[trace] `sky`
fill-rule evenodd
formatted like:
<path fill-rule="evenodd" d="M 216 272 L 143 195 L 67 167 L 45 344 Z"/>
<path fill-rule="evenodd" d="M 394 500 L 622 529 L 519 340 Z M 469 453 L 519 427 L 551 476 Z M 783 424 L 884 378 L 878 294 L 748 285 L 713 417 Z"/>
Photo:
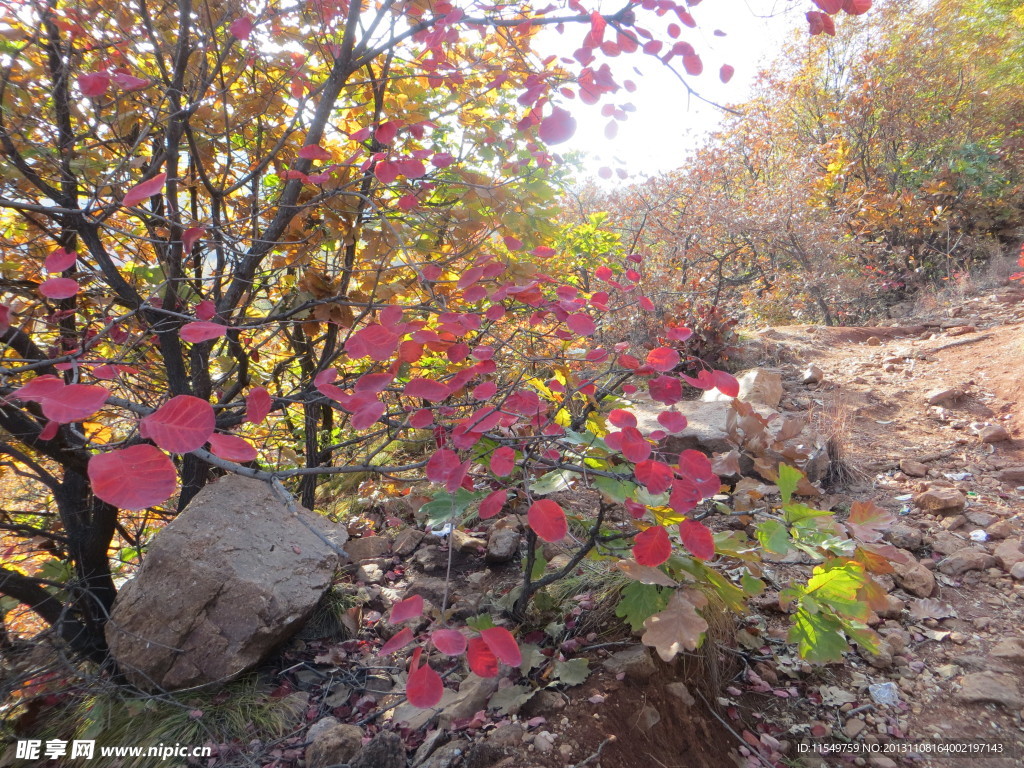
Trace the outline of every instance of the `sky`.
<path fill-rule="evenodd" d="M 607 60 L 620 81 L 631 78 L 638 87 L 632 94 L 622 90 L 612 99 L 616 103 L 631 102 L 637 110 L 619 124 L 615 139 L 605 138 L 605 127 L 610 120 L 600 114 L 602 104 L 587 106 L 576 100 L 561 103 L 577 118 L 577 131 L 573 138 L 558 148 L 563 151 L 576 150 L 585 153 L 584 171 L 596 176 L 602 167 L 624 170 L 631 175 L 652 175 L 681 166 L 689 152 L 718 124 L 723 111 L 689 96 L 683 84 L 654 58 L 636 54 Z M 699 27 L 685 30 L 679 39 L 692 43 L 704 62 L 704 73 L 687 81 L 698 93 L 716 103 L 738 103 L 746 100 L 757 72 L 774 59 L 792 30 L 806 27 L 804 12 L 815 7 L 799 0 L 706 0 L 689 9 Z M 575 48 L 577 33 L 569 30 L 564 39 L 553 32 L 538 41 L 539 50 L 565 55 L 568 44 Z M 735 74 L 727 85 L 719 80 L 719 69 L 723 63 L 734 66 Z M 712 34 L 717 28 L 727 34 L 723 37 Z"/>

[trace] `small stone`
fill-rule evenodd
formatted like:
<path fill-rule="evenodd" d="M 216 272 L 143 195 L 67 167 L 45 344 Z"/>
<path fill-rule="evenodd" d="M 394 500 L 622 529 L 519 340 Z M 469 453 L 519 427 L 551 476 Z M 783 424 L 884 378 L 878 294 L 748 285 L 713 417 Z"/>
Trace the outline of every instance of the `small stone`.
<path fill-rule="evenodd" d="M 819 384 L 824 378 L 824 372 L 814 364 L 809 364 L 801 374 L 801 382 L 806 385 L 811 384 Z"/>
<path fill-rule="evenodd" d="M 843 730 L 847 737 L 851 739 L 856 738 L 867 726 L 866 722 L 862 719 L 856 718 L 850 718 L 844 725 Z"/>
<path fill-rule="evenodd" d="M 1019 662 L 1024 661 L 1024 640 L 1018 637 L 1007 637 L 999 641 L 990 651 L 990 655 L 996 657 Z"/>
<path fill-rule="evenodd" d="M 685 683 L 681 682 L 673 682 L 665 686 L 666 693 L 682 701 L 685 706 L 693 706 L 697 703 L 696 700 L 689 691 Z"/>
<path fill-rule="evenodd" d="M 423 572 L 427 573 L 438 572 L 446 569 L 448 562 L 448 553 L 441 550 L 440 546 L 433 545 L 420 548 L 413 557 L 413 562 L 417 564 Z"/>
<path fill-rule="evenodd" d="M 517 530 L 507 528 L 492 529 L 487 541 L 485 558 L 486 562 L 496 564 L 505 563 L 511 561 L 519 551 L 521 537 Z"/>
<path fill-rule="evenodd" d="M 940 521 L 940 526 L 947 531 L 951 531 L 956 530 L 964 526 L 967 522 L 967 517 L 961 514 L 957 514 L 950 517 L 945 518 Z M 944 552 L 941 554 L 948 554 L 948 552 Z"/>
<path fill-rule="evenodd" d="M 331 765 L 348 763 L 362 748 L 362 729 L 357 726 L 349 724 L 342 724 L 332 717 L 328 717 L 319 721 L 310 728 L 306 738 L 310 743 L 306 750 L 305 761 L 308 768 L 325 768 Z"/>
<path fill-rule="evenodd" d="M 972 510 L 966 514 L 966 519 L 975 526 L 985 528 L 997 520 L 996 516 L 991 514 L 975 510 Z"/>
<path fill-rule="evenodd" d="M 958 490 L 951 488 L 933 487 L 917 495 L 914 499 L 914 505 L 927 512 L 950 515 L 963 511 L 966 503 L 966 497 Z"/>
<path fill-rule="evenodd" d="M 901 470 L 907 475 L 911 477 L 925 477 L 928 472 L 928 467 L 924 464 L 913 459 L 902 459 L 899 464 Z"/>
<path fill-rule="evenodd" d="M 537 751 L 545 754 L 550 752 L 554 749 L 555 735 L 545 730 L 538 733 L 534 736 L 533 744 Z"/>
<path fill-rule="evenodd" d="M 1007 430 L 1001 425 L 989 425 L 981 429 L 978 434 L 983 443 L 996 443 L 1011 440 L 1011 436 Z"/>
<path fill-rule="evenodd" d="M 1007 571 L 1011 570 L 1014 566 L 1024 560 L 1024 553 L 1021 552 L 1021 539 L 1017 538 L 1009 538 L 1000 542 L 995 548 L 994 553 L 996 559 L 1000 567 Z"/>
<path fill-rule="evenodd" d="M 1024 561 L 1020 561 L 1012 566 L 1009 571 L 1010 576 L 1019 581 L 1024 581 Z"/>
<path fill-rule="evenodd" d="M 381 584 L 384 580 L 385 571 L 379 563 L 367 562 L 363 562 L 358 567 L 356 571 L 356 580 L 369 584 Z"/>
<path fill-rule="evenodd" d="M 626 679 L 635 682 L 642 682 L 648 680 L 657 674 L 657 669 L 647 647 L 640 645 L 636 645 L 613 654 L 602 663 L 603 667 L 613 674 L 624 674 Z"/>
<path fill-rule="evenodd" d="M 642 708 L 637 719 L 636 724 L 642 731 L 647 732 L 652 730 L 661 720 L 661 715 L 657 708 L 649 704 Z"/>
<path fill-rule="evenodd" d="M 406 557 L 410 555 L 415 551 L 422 541 L 424 537 L 425 533 L 413 528 L 405 528 L 395 536 L 392 548 L 394 554 L 402 557 Z"/>
<path fill-rule="evenodd" d="M 961 683 L 961 689 L 958 694 L 958 698 L 969 703 L 981 703 L 992 702 L 1019 709 L 1024 703 L 1024 699 L 1019 692 L 1017 680 L 1013 675 L 985 671 L 965 675 Z"/>
<path fill-rule="evenodd" d="M 1003 539 L 1007 538 L 1012 534 L 1013 530 L 1011 523 L 1008 520 L 1002 519 L 986 527 L 986 532 L 991 539 Z"/>
<path fill-rule="evenodd" d="M 995 565 L 997 559 L 986 552 L 975 549 L 963 549 L 950 555 L 938 563 L 937 567 L 940 572 L 950 576 L 959 576 L 968 571 L 981 571 Z"/>
<path fill-rule="evenodd" d="M 911 525 L 903 523 L 895 523 L 885 532 L 885 537 L 896 547 L 907 550 L 915 550 L 921 548 L 923 541 L 923 537 L 921 531 L 917 528 Z"/>
<path fill-rule="evenodd" d="M 382 557 L 390 552 L 390 543 L 387 538 L 380 536 L 368 536 L 349 540 L 344 547 L 352 563 L 357 563 Z"/>
<path fill-rule="evenodd" d="M 1024 466 L 1015 466 L 1002 469 L 995 472 L 995 478 L 1001 482 L 1012 483 L 1024 483 Z"/>
<path fill-rule="evenodd" d="M 910 553 L 906 553 L 909 557 L 910 563 L 893 563 L 895 581 L 906 591 L 918 597 L 928 597 L 935 591 L 935 577 L 928 569 L 914 558 Z"/>
<path fill-rule="evenodd" d="M 926 393 L 925 397 L 928 404 L 934 406 L 953 402 L 963 397 L 964 393 L 959 387 L 941 387 L 933 389 Z"/>
<path fill-rule="evenodd" d="M 866 345 L 871 346 L 879 346 L 883 343 L 880 338 L 876 336 L 871 336 L 866 339 Z"/>

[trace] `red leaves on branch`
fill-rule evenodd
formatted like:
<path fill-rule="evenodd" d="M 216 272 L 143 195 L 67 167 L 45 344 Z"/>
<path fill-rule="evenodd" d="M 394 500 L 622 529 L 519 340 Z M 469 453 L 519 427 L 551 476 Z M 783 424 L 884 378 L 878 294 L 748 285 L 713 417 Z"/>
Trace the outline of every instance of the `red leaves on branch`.
<path fill-rule="evenodd" d="M 457 656 L 466 652 L 468 644 L 467 638 L 462 632 L 452 629 L 439 629 L 431 633 L 431 640 L 437 650 L 443 654 L 450 656 Z"/>
<path fill-rule="evenodd" d="M 648 385 L 650 397 L 655 401 L 667 405 L 673 405 L 682 400 L 682 385 L 680 380 L 676 377 L 663 375 L 655 378 L 650 381 Z"/>
<path fill-rule="evenodd" d="M 110 83 L 110 77 L 108 73 L 104 72 L 82 74 L 77 78 L 78 87 L 84 97 L 91 98 L 95 98 L 103 95 L 109 87 Z"/>
<path fill-rule="evenodd" d="M 576 313 L 568 316 L 565 321 L 567 326 L 574 332 L 582 336 L 590 336 L 594 334 L 596 330 L 596 325 L 589 315 L 582 313 Z"/>
<path fill-rule="evenodd" d="M 491 455 L 489 466 L 490 470 L 498 477 L 504 477 L 510 475 L 515 465 L 515 453 L 514 449 L 508 446 L 502 446 L 495 450 Z"/>
<path fill-rule="evenodd" d="M 393 624 L 398 624 L 411 619 L 420 617 L 424 609 L 424 600 L 419 594 L 393 604 L 388 621 Z"/>
<path fill-rule="evenodd" d="M 247 462 L 255 460 L 258 454 L 257 449 L 245 439 L 234 435 L 216 433 L 209 436 L 210 451 L 215 455 L 223 459 L 236 462 Z"/>
<path fill-rule="evenodd" d="M 450 388 L 445 383 L 424 378 L 414 378 L 407 383 L 404 389 L 405 396 L 422 398 L 432 402 L 440 402 L 446 399 L 451 393 Z"/>
<path fill-rule="evenodd" d="M 61 277 L 57 278 L 50 278 L 42 282 L 38 287 L 39 292 L 47 298 L 58 300 L 66 299 L 76 295 L 79 290 L 79 285 L 74 279 Z"/>
<path fill-rule="evenodd" d="M 722 83 L 728 83 L 733 77 L 735 72 L 735 68 L 727 64 L 723 64 L 720 69 L 719 76 Z"/>
<path fill-rule="evenodd" d="M 688 423 L 686 417 L 677 411 L 663 411 L 657 416 L 658 423 L 670 433 L 679 433 L 686 429 Z"/>
<path fill-rule="evenodd" d="M 87 471 L 93 493 L 102 500 L 116 507 L 127 510 L 141 510 L 162 503 L 172 496 L 177 486 L 177 471 L 168 456 L 152 445 L 136 445 L 130 447 L 95 455 L 90 458 Z"/>
<path fill-rule="evenodd" d="M 442 448 L 435 452 L 428 461 L 425 467 L 425 474 L 430 481 L 444 486 L 449 493 L 454 493 L 461 484 L 469 467 L 469 462 L 462 463 L 455 452 L 448 449 Z"/>
<path fill-rule="evenodd" d="M 403 648 L 413 640 L 413 631 L 408 627 L 404 627 L 387 641 L 379 650 L 378 655 L 383 656 L 389 655 Z"/>
<path fill-rule="evenodd" d="M 813 36 L 825 33 L 831 36 L 835 36 L 835 28 L 833 18 L 827 14 L 817 11 L 809 11 L 805 14 L 809 27 L 809 34 Z"/>
<path fill-rule="evenodd" d="M 509 630 L 502 627 L 491 627 L 481 631 L 481 637 L 499 661 L 513 667 L 518 667 L 522 662 L 521 651 L 514 637 Z"/>
<path fill-rule="evenodd" d="M 427 663 L 410 672 L 406 688 L 406 697 L 409 703 L 416 707 L 425 708 L 433 707 L 441 700 L 444 691 L 442 679 Z"/>
<path fill-rule="evenodd" d="M 46 270 L 52 273 L 62 272 L 72 267 L 75 263 L 77 259 L 77 253 L 71 251 L 67 251 L 62 248 L 58 248 L 49 254 L 44 263 Z"/>
<path fill-rule="evenodd" d="M 82 421 L 93 415 L 106 401 L 110 393 L 105 387 L 97 385 L 74 384 L 63 387 L 49 396 L 40 401 L 43 413 L 48 419 L 62 424 Z"/>
<path fill-rule="evenodd" d="M 559 541 L 568 534 L 568 526 L 565 514 L 561 506 L 553 500 L 547 499 L 541 499 L 536 501 L 529 507 L 527 520 L 529 525 L 539 538 L 549 543 Z"/>
<path fill-rule="evenodd" d="M 632 427 L 637 427 L 637 420 L 635 414 L 629 411 L 622 409 L 614 409 L 608 413 L 608 421 L 613 425 L 619 428 Z"/>
<path fill-rule="evenodd" d="M 475 637 L 468 640 L 467 662 L 472 672 L 481 677 L 487 678 L 496 677 L 499 672 L 498 660 L 488 644 L 480 637 Z"/>
<path fill-rule="evenodd" d="M 202 447 L 214 433 L 216 419 L 213 408 L 208 401 L 189 395 L 179 395 L 172 398 L 155 412 L 143 418 L 140 424 L 140 434 L 165 450 L 175 453 L 187 453 Z"/>
<path fill-rule="evenodd" d="M 704 498 L 712 496 L 718 492 L 721 486 L 720 479 L 714 473 L 710 460 L 700 451 L 691 449 L 681 452 L 678 463 L 680 475 L 695 486 L 701 493 Z"/>
<path fill-rule="evenodd" d="M 817 7 L 826 14 L 836 14 L 843 8 L 843 0 L 812 0 Z"/>
<path fill-rule="evenodd" d="M 647 365 L 656 371 L 663 372 L 668 372 L 673 370 L 680 362 L 680 357 L 677 351 L 668 347 L 659 347 L 650 351 L 647 356 L 646 361 Z"/>
<path fill-rule="evenodd" d="M 190 343 L 200 343 L 225 336 L 227 332 L 227 327 L 221 324 L 202 320 L 198 320 L 182 326 L 179 331 L 179 335 L 181 339 Z"/>
<path fill-rule="evenodd" d="M 616 433 L 609 433 L 606 437 L 606 444 L 610 447 L 621 452 L 626 459 L 635 463 L 641 462 L 648 458 L 652 451 L 651 445 L 639 430 L 633 427 L 627 427 Z"/>
<path fill-rule="evenodd" d="M 167 177 L 167 173 L 160 173 L 155 176 L 134 186 L 127 192 L 122 200 L 122 205 L 129 207 L 135 206 L 153 196 L 157 195 L 163 190 Z"/>
<path fill-rule="evenodd" d="M 670 539 L 666 530 L 660 526 L 654 526 L 641 532 L 634 538 L 633 555 L 635 560 L 642 565 L 654 567 L 661 565 L 669 559 L 672 548 Z"/>
<path fill-rule="evenodd" d="M 714 541 L 710 530 L 699 521 L 688 519 L 680 523 L 679 528 L 682 544 L 696 557 L 702 560 L 708 560 L 714 558 Z"/>
<path fill-rule="evenodd" d="M 854 15 L 861 15 L 870 10 L 873 5 L 872 0 L 843 0 L 842 8 L 847 14 Z"/>
<path fill-rule="evenodd" d="M 271 410 L 272 404 L 272 399 L 268 391 L 265 387 L 259 386 L 251 389 L 246 398 L 246 421 L 253 424 L 259 424 L 263 422 Z"/>
<path fill-rule="evenodd" d="M 673 468 L 662 462 L 654 460 L 645 460 L 638 463 L 635 468 L 635 476 L 638 481 L 648 488 L 651 494 L 657 495 L 667 491 L 671 487 L 674 476 Z"/>
<path fill-rule="evenodd" d="M 253 28 L 253 19 L 248 15 L 244 15 L 234 20 L 229 24 L 228 29 L 229 33 L 235 38 L 243 41 L 248 40 Z"/>
<path fill-rule="evenodd" d="M 539 135 L 544 144 L 553 145 L 565 142 L 574 135 L 577 125 L 576 121 L 568 111 L 558 107 L 554 107 L 551 114 L 542 120 L 539 129 Z"/>
<path fill-rule="evenodd" d="M 206 227 L 198 226 L 196 227 L 191 227 L 185 230 L 182 235 L 183 250 L 187 254 L 191 252 L 195 244 L 205 236 L 206 232 Z"/>

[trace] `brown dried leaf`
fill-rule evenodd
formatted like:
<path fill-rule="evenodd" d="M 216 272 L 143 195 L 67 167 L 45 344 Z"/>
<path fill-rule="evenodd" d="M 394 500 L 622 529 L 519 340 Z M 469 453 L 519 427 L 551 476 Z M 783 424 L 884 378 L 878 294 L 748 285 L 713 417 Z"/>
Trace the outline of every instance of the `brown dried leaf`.
<path fill-rule="evenodd" d="M 939 619 L 956 617 L 957 613 L 950 603 L 942 602 L 933 598 L 926 598 L 922 599 L 915 599 L 910 606 L 910 616 L 916 620 L 933 619 Z"/>
<path fill-rule="evenodd" d="M 676 590 L 665 609 L 644 621 L 645 632 L 640 640 L 644 645 L 654 648 L 663 661 L 670 662 L 680 651 L 696 649 L 708 627 L 707 622 L 697 612 L 696 608 L 707 604 L 707 598 L 694 590 Z"/>
<path fill-rule="evenodd" d="M 658 568 L 642 565 L 633 560 L 622 559 L 615 563 L 615 567 L 629 577 L 644 584 L 671 587 L 677 587 L 678 583 Z"/>

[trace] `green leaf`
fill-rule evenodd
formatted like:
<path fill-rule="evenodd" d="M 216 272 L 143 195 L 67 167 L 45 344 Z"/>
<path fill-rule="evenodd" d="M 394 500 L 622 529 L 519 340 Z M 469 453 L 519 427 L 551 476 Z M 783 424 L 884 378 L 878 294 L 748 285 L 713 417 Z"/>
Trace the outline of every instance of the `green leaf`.
<path fill-rule="evenodd" d="M 466 626 L 472 629 L 479 631 L 486 629 L 494 628 L 496 625 L 491 614 L 481 614 L 474 617 L 471 617 L 466 620 Z"/>
<path fill-rule="evenodd" d="M 555 470 L 544 475 L 530 485 L 530 491 L 536 495 L 548 495 L 553 493 L 570 489 L 572 487 L 571 481 L 581 476 L 579 473 L 565 470 Z"/>
<path fill-rule="evenodd" d="M 622 589 L 620 601 L 616 607 L 616 616 L 625 620 L 635 632 L 643 628 L 643 624 L 646 619 L 664 609 L 667 605 L 672 591 L 652 585 L 648 585 L 635 581 L 631 581 Z"/>
<path fill-rule="evenodd" d="M 858 594 L 865 583 L 865 571 L 859 563 L 849 561 L 840 564 L 837 560 L 835 564 L 829 564 L 815 567 L 806 587 L 806 595 L 827 606 L 841 616 L 852 619 L 865 620 L 869 614 L 868 606 L 858 598 Z"/>
<path fill-rule="evenodd" d="M 538 690 L 528 686 L 520 684 L 497 690 L 488 701 L 488 709 L 495 709 L 501 715 L 505 716 L 514 714 L 536 694 Z"/>
<path fill-rule="evenodd" d="M 789 550 L 790 546 L 789 533 L 785 525 L 777 520 L 770 519 L 761 522 L 756 526 L 755 535 L 763 547 L 774 554 L 785 555 Z"/>
<path fill-rule="evenodd" d="M 776 484 L 779 489 L 782 499 L 784 505 L 789 504 L 793 493 L 804 474 L 796 469 L 785 464 L 780 464 L 778 471 L 778 479 Z"/>
<path fill-rule="evenodd" d="M 522 644 L 520 648 L 522 660 L 519 669 L 524 676 L 528 675 L 532 670 L 547 662 L 548 658 L 541 650 L 539 646 L 535 644 Z"/>
<path fill-rule="evenodd" d="M 536 581 L 542 578 L 544 575 L 546 568 L 548 562 L 544 556 L 542 547 L 537 547 L 534 554 L 535 559 L 531 573 L 531 580 Z"/>
<path fill-rule="evenodd" d="M 828 612 L 813 613 L 801 607 L 794 616 L 794 623 L 790 630 L 788 637 L 790 642 L 795 642 L 801 657 L 813 662 L 822 663 L 841 661 L 844 653 L 849 647 L 843 631 L 843 626 L 839 618 Z"/>
<path fill-rule="evenodd" d="M 553 668 L 553 677 L 560 683 L 570 687 L 578 685 L 582 683 L 586 680 L 590 673 L 588 660 L 584 658 L 577 658 L 566 661 L 555 661 Z"/>
<path fill-rule="evenodd" d="M 742 588 L 747 595 L 753 597 L 761 594 L 764 590 L 766 585 L 764 581 L 754 576 L 747 571 L 741 576 L 740 583 Z"/>
<path fill-rule="evenodd" d="M 784 518 L 790 525 L 810 518 L 814 518 L 833 515 L 833 513 L 827 510 L 815 509 L 803 504 L 795 503 L 787 503 L 783 505 Z"/>
<path fill-rule="evenodd" d="M 627 498 L 631 498 L 637 492 L 637 486 L 630 482 L 602 476 L 597 476 L 594 481 L 594 485 L 607 496 L 614 501 L 623 505 Z"/>
<path fill-rule="evenodd" d="M 420 512 L 426 516 L 427 521 L 431 527 L 435 527 L 448 521 L 464 513 L 473 502 L 483 498 L 484 494 L 471 492 L 463 488 L 459 488 L 453 495 L 443 491 L 434 496 L 433 500 L 422 505 Z"/>

